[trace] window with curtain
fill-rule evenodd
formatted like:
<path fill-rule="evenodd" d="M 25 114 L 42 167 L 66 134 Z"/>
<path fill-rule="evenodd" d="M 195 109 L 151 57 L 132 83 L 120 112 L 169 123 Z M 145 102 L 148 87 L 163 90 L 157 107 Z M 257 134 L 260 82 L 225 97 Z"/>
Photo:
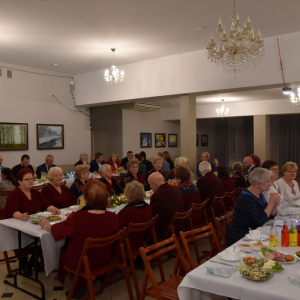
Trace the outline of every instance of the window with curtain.
<path fill-rule="evenodd" d="M 224 164 L 230 168 L 234 162 L 242 162 L 244 157 L 253 154 L 253 117 L 233 117 L 231 118 L 220 118 L 216 120 L 215 134 L 216 142 L 216 157 L 219 161 L 219 164 Z"/>

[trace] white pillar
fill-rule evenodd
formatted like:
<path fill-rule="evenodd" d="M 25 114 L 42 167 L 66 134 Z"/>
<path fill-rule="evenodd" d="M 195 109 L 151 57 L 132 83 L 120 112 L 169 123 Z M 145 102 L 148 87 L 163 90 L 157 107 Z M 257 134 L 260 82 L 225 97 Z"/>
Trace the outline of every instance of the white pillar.
<path fill-rule="evenodd" d="M 196 139 L 196 96 L 192 94 L 188 95 L 180 96 L 180 144 L 181 156 L 189 157 L 189 166 L 192 171 L 195 172 L 197 162 Z"/>
<path fill-rule="evenodd" d="M 253 122 L 254 130 L 253 128 L 254 136 L 254 154 L 259 156 L 262 164 L 265 160 L 270 159 L 270 116 L 264 115 L 257 115 L 259 116 L 254 116 Z"/>

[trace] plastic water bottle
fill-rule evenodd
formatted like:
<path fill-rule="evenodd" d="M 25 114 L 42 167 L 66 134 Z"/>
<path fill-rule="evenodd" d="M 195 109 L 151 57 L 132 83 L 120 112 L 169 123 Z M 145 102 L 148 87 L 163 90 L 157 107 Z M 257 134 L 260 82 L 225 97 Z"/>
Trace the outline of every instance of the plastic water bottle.
<path fill-rule="evenodd" d="M 270 237 L 269 242 L 270 246 L 275 247 L 277 247 L 278 243 L 278 232 L 276 228 L 276 221 L 274 221 L 272 227 L 270 231 Z"/>

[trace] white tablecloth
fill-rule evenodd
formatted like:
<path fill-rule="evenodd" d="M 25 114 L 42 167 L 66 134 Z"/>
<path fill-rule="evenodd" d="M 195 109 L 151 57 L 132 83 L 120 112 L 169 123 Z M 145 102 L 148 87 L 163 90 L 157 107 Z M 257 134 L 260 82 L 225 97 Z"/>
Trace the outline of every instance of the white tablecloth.
<path fill-rule="evenodd" d="M 46 276 L 48 276 L 54 268 L 58 265 L 60 257 L 60 249 L 64 244 L 64 240 L 59 241 L 55 242 L 51 233 L 47 232 L 38 225 L 34 225 L 28 221 L 26 222 L 12 218 L 12 219 L 1 220 L 0 223 L 0 252 L 4 251 L 8 251 L 18 249 L 18 230 L 22 231 L 22 248 L 23 248 L 33 242 L 33 238 L 31 237 L 36 237 L 40 238 L 44 259 Z M 60 211 L 63 213 L 71 211 L 63 209 Z"/>
<path fill-rule="evenodd" d="M 294 285 L 289 281 L 288 276 L 300 281 L 300 277 L 296 274 L 300 269 L 300 260 L 293 264 L 282 264 L 285 270 L 275 273 L 273 278 L 268 281 L 262 282 L 253 282 L 242 277 L 238 270 L 230 278 L 224 278 L 208 274 L 205 267 L 223 268 L 229 268 L 231 267 L 207 261 L 203 264 L 186 275 L 178 288 L 178 292 L 180 300 L 194 300 L 223 300 L 229 297 L 234 299 L 249 300 L 257 299 L 258 300 L 293 300 L 299 299 L 300 288 Z M 279 246 L 273 249 L 291 254 L 295 254 L 296 251 L 300 251 L 300 247 L 285 247 Z M 254 251 L 244 255 L 260 258 L 257 251 Z M 264 226 L 266 227 L 258 228 L 263 232 L 269 232 L 271 226 Z M 227 261 L 224 261 L 217 257 L 213 258 L 217 260 L 227 263 Z M 247 242 L 241 240 L 234 245 Z M 278 227 L 279 234 L 282 228 L 283 227 Z M 228 263 L 237 266 L 237 263 Z"/>

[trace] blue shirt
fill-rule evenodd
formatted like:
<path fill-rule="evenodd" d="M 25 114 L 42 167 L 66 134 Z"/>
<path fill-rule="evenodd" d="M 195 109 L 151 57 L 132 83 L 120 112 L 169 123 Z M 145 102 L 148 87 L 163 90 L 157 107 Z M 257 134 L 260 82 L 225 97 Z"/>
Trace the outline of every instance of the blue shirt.
<path fill-rule="evenodd" d="M 160 171 L 165 172 L 166 171 L 170 172 L 170 166 L 168 162 L 164 159 L 163 161 L 163 165 Z"/>

